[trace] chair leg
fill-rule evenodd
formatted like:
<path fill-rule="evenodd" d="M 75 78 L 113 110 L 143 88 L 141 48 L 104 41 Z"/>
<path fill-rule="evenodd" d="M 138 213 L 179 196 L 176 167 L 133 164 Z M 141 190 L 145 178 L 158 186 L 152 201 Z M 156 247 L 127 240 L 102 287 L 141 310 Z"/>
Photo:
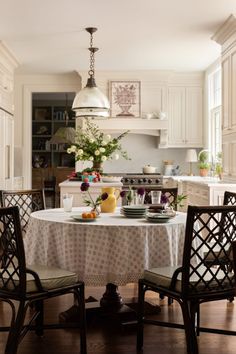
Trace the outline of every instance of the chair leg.
<path fill-rule="evenodd" d="M 182 302 L 181 305 L 185 330 L 185 334 L 187 347 L 187 353 L 190 354 L 198 354 L 198 346 L 196 334 L 195 329 L 194 317 L 192 315 L 191 305 L 187 302 Z"/>
<path fill-rule="evenodd" d="M 84 284 L 79 287 L 77 295 L 79 303 L 79 314 L 80 332 L 80 353 L 83 354 L 87 354 L 86 332 L 86 320 L 85 303 Z"/>
<path fill-rule="evenodd" d="M 20 301 L 19 306 L 17 311 L 17 315 L 15 320 L 11 325 L 11 327 L 9 333 L 5 350 L 5 354 L 16 354 L 17 352 L 18 347 L 20 338 L 21 331 L 24 323 L 25 314 L 26 310 L 24 301 Z"/>
<path fill-rule="evenodd" d="M 43 336 L 44 332 L 43 323 L 44 325 L 44 305 L 43 300 L 40 300 L 35 302 L 35 310 L 38 312 L 38 316 L 37 316 L 35 321 L 36 327 L 35 331 L 36 335 L 41 336 Z"/>
<path fill-rule="evenodd" d="M 137 351 L 139 351 L 142 349 L 143 345 L 143 329 L 144 307 L 145 289 L 144 285 L 140 282 L 139 281 L 138 288 L 138 302 L 137 321 L 137 342 L 136 347 L 137 345 Z"/>
<path fill-rule="evenodd" d="M 196 315 L 197 316 L 196 331 L 197 336 L 201 335 L 200 334 L 200 329 L 199 331 L 200 325 L 200 306 L 198 303 Z"/>

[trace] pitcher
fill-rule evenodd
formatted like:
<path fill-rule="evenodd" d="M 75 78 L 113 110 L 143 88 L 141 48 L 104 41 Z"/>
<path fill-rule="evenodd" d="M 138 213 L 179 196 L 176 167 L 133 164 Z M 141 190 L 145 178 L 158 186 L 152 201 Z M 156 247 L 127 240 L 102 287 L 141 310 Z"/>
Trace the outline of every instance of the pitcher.
<path fill-rule="evenodd" d="M 101 203 L 101 212 L 110 213 L 114 212 L 117 204 L 117 199 L 118 199 L 120 194 L 120 190 L 113 187 L 103 187 L 102 190 L 102 194 L 105 193 L 106 193 L 108 194 L 108 198 Z"/>

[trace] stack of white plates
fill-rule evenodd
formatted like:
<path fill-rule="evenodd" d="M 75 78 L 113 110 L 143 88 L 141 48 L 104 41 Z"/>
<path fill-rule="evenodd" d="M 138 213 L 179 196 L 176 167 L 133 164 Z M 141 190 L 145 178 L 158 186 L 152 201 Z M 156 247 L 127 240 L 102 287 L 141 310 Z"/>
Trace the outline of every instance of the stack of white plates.
<path fill-rule="evenodd" d="M 147 207 L 143 205 L 134 205 L 130 206 L 123 206 L 121 210 L 121 213 L 125 216 L 129 218 L 144 218 L 146 214 Z"/>
<path fill-rule="evenodd" d="M 165 215 L 167 214 L 155 213 L 148 213 L 146 216 L 147 221 L 157 223 L 164 223 L 168 222 L 172 217 L 173 219 L 173 216 Z"/>

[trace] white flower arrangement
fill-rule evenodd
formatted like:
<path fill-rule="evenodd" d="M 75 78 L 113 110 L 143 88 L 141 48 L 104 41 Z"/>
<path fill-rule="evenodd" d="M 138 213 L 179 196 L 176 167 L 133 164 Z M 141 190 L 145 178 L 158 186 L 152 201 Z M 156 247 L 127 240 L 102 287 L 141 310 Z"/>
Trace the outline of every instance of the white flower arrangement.
<path fill-rule="evenodd" d="M 83 160 L 84 161 L 103 162 L 107 160 L 115 159 L 117 160 L 121 156 L 126 159 L 130 159 L 129 158 L 126 151 L 122 150 L 120 140 L 128 134 L 128 130 L 114 138 L 107 134 L 107 135 L 100 131 L 97 126 L 88 119 L 86 119 L 86 128 L 83 130 L 79 127 L 76 132 L 75 143 L 68 148 L 67 153 L 75 155 L 75 161 Z"/>

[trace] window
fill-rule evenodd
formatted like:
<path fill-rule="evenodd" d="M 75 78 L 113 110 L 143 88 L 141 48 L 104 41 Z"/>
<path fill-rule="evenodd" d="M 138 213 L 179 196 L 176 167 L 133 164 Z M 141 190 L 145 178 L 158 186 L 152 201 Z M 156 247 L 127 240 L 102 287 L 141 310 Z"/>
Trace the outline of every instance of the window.
<path fill-rule="evenodd" d="M 209 75 L 208 79 L 209 95 L 209 113 L 208 111 L 209 117 L 209 150 L 211 154 L 213 162 L 216 162 L 218 157 L 222 150 L 222 144 L 221 121 L 221 70 L 219 66 L 213 73 Z"/>

